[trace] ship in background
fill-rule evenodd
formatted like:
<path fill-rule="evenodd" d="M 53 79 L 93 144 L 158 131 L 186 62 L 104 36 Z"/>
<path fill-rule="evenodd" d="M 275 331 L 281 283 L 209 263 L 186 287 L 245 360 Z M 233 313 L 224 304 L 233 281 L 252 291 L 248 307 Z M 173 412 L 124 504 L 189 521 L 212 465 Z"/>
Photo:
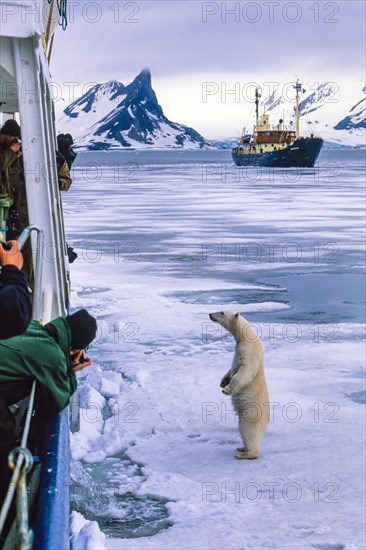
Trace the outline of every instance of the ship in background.
<path fill-rule="evenodd" d="M 294 87 L 296 91 L 295 108 L 295 129 L 293 129 L 293 123 L 289 129 L 284 125 L 284 121 L 280 118 L 277 125 L 271 126 L 269 116 L 266 112 L 259 116 L 259 102 L 261 95 L 258 87 L 255 92 L 256 122 L 252 134 L 245 134 L 245 128 L 237 145 L 232 148 L 232 158 L 237 166 L 245 166 L 288 167 L 313 167 L 324 143 L 323 139 L 312 134 L 308 137 L 300 137 L 300 117 L 299 98 L 303 87 L 298 78 Z"/>

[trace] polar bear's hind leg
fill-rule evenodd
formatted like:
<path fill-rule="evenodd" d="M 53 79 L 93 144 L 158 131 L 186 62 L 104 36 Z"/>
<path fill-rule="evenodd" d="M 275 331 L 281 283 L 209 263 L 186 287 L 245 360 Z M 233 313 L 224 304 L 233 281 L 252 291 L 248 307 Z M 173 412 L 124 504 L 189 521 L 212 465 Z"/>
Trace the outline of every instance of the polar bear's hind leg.
<path fill-rule="evenodd" d="M 254 422 L 243 421 L 239 421 L 239 427 L 240 433 L 242 438 L 245 443 L 245 447 L 237 450 L 238 451 L 235 455 L 236 458 L 241 459 L 255 459 L 259 457 L 260 453 L 261 434 L 258 433 L 259 429 L 258 424 Z"/>
<path fill-rule="evenodd" d="M 248 452 L 238 452 L 234 455 L 236 459 L 244 459 L 253 460 L 258 458 L 258 455 L 254 455 Z"/>

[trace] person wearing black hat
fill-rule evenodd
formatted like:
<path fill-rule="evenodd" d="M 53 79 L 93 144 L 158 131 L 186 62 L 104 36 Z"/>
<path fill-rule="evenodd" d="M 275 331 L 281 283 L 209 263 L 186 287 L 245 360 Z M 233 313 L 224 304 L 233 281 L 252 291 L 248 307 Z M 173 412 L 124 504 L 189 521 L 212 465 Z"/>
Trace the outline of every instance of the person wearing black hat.
<path fill-rule="evenodd" d="M 0 130 L 0 134 L 4 134 L 10 136 L 17 137 L 20 141 L 21 137 L 21 130 L 19 125 L 15 119 L 8 119 L 4 124 Z"/>
<path fill-rule="evenodd" d="M 77 385 L 75 373 L 91 365 L 91 359 L 82 357 L 84 349 L 91 344 L 97 334 L 97 321 L 83 308 L 68 317 L 59 317 L 44 326 L 37 321 L 32 321 L 23 335 L 0 341 L 0 507 L 5 496 L 5 492 L 10 480 L 11 472 L 7 465 L 7 455 L 17 444 L 14 428 L 14 420 L 8 406 L 19 402 L 30 394 L 33 381 L 37 381 L 34 405 L 34 412 L 28 446 L 33 451 L 42 452 L 46 425 L 49 420 L 68 405 L 71 395 L 75 392 Z"/>
<path fill-rule="evenodd" d="M 67 317 L 60 317 L 43 326 L 37 321 L 33 320 L 24 334 L 5 340 L 0 340 L 0 399 L 4 400 L 7 405 L 12 405 L 29 395 L 33 380 L 48 390 L 55 412 L 59 412 L 68 405 L 71 395 L 75 392 L 77 385 L 75 373 L 92 364 L 90 358 L 83 358 L 83 351 L 94 340 L 97 330 L 97 321 L 86 310 L 82 309 Z"/>
<path fill-rule="evenodd" d="M 57 136 L 58 150 L 63 156 L 67 163 L 69 170 L 71 170 L 72 165 L 75 160 L 78 154 L 73 150 L 72 146 L 74 142 L 71 134 L 60 134 Z"/>

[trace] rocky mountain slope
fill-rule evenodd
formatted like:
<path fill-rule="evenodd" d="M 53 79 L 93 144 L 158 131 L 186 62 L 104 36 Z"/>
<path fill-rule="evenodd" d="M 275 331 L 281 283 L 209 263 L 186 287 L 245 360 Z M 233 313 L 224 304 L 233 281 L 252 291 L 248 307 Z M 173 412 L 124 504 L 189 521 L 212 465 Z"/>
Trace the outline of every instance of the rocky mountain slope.
<path fill-rule="evenodd" d="M 126 86 L 120 82 L 114 81 L 96 85 L 66 108 L 58 124 L 59 131 L 72 134 L 77 147 L 93 150 L 125 149 L 144 148 L 181 148 L 194 149 L 213 148 L 212 144 L 192 128 L 168 120 L 159 104 L 151 83 L 151 75 L 149 70 L 143 70 L 132 82 Z"/>

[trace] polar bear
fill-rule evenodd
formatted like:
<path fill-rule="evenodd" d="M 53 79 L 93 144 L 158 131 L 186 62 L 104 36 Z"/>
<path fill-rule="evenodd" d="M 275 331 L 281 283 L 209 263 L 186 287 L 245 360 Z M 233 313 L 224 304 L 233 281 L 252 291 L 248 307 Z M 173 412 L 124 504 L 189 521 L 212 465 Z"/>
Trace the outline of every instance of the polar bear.
<path fill-rule="evenodd" d="M 234 408 L 239 417 L 239 430 L 244 443 L 244 447 L 238 448 L 235 457 L 239 459 L 255 459 L 259 457 L 261 440 L 269 420 L 269 399 L 264 370 L 264 352 L 261 340 L 247 320 L 238 313 L 230 311 L 222 311 L 209 314 L 211 320 L 218 323 L 231 333 L 236 341 L 235 353 L 231 368 L 222 379 L 220 385 L 224 394 L 231 395 Z"/>

